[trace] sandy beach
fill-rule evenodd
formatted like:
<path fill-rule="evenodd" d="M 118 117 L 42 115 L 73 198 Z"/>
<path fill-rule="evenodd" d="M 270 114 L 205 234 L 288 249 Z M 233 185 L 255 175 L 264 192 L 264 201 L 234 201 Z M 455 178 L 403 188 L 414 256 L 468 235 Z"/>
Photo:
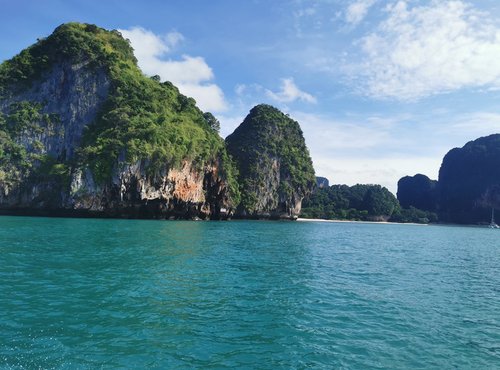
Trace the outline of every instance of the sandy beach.
<path fill-rule="evenodd" d="M 378 224 L 399 225 L 403 225 L 401 224 L 407 225 L 424 226 L 428 226 L 428 224 L 408 223 L 401 223 L 382 221 L 368 221 L 346 220 L 341 220 L 333 219 L 335 220 L 319 219 L 313 219 L 299 218 L 295 221 L 304 222 L 315 222 L 336 223 L 351 223 L 372 224 Z"/>

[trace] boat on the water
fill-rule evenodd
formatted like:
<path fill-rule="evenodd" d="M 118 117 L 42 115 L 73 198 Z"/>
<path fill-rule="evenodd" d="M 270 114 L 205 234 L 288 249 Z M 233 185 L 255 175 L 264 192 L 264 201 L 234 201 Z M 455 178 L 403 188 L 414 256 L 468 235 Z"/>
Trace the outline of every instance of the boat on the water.
<path fill-rule="evenodd" d="M 489 225 L 488 227 L 493 229 L 497 229 L 500 228 L 499 225 L 496 224 L 494 218 L 494 208 L 492 208 L 491 220 Z"/>

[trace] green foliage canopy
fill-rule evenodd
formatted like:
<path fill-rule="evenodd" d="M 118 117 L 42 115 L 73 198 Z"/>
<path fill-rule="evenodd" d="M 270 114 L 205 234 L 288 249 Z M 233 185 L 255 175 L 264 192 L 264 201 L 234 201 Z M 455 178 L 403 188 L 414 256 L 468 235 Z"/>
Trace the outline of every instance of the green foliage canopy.
<path fill-rule="evenodd" d="M 365 185 L 359 184 L 351 187 L 344 185 L 333 185 L 329 187 L 321 188 L 316 189 L 313 194 L 304 200 L 302 211 L 302 217 L 310 218 L 339 219 L 366 220 L 381 217 L 387 219 L 399 208 L 399 204 L 394 195 L 385 188 L 378 185 Z"/>

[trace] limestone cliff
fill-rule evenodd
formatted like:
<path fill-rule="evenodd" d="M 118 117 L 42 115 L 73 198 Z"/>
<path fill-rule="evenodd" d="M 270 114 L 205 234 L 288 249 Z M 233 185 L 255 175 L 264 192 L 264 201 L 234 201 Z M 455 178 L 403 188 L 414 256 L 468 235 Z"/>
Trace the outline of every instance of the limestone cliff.
<path fill-rule="evenodd" d="M 397 198 L 401 206 L 405 208 L 414 207 L 421 210 L 434 212 L 437 208 L 438 186 L 438 181 L 429 179 L 427 176 L 421 174 L 417 174 L 414 176 L 406 176 L 400 179 L 398 182 Z"/>
<path fill-rule="evenodd" d="M 60 26 L 47 39 L 42 39 L 12 59 L 0 65 L 0 211 L 6 212 L 131 217 L 219 218 L 229 215 L 237 202 L 239 193 L 232 174 L 234 170 L 223 141 L 191 99 L 184 96 L 169 82 L 162 83 L 144 76 L 139 70 L 130 45 L 117 31 L 107 31 L 92 25 L 71 23 Z"/>
<path fill-rule="evenodd" d="M 329 185 L 329 181 L 328 179 L 324 177 L 320 177 L 316 176 L 316 188 L 327 188 L 331 185 Z"/>
<path fill-rule="evenodd" d="M 255 218 L 294 219 L 300 214 L 302 199 L 311 192 L 315 184 L 315 177 L 311 159 L 302 134 L 299 124 L 272 106 L 266 105 L 258 105 L 252 109 L 243 122 L 226 140 L 228 150 L 236 162 L 240 171 L 238 180 L 242 197 L 235 216 Z"/>
<path fill-rule="evenodd" d="M 500 209 L 500 174 L 498 170 L 500 166 L 500 134 L 494 134 L 468 142 L 461 148 L 454 148 L 445 155 L 439 171 L 439 216 L 441 221 L 456 223 L 490 223 L 491 209 Z"/>

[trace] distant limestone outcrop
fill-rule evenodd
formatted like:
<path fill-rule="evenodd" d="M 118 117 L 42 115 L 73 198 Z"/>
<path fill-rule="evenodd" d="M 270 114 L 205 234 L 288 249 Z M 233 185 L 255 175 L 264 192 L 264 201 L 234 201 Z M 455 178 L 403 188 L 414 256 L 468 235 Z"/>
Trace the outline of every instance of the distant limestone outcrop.
<path fill-rule="evenodd" d="M 401 206 L 404 208 L 414 207 L 422 210 L 434 212 L 437 208 L 437 202 L 438 190 L 437 186 L 438 182 L 430 179 L 426 176 L 421 174 L 417 174 L 414 176 L 405 176 L 398 181 L 397 198 Z"/>
<path fill-rule="evenodd" d="M 327 178 L 323 177 L 318 177 L 317 175 L 316 180 L 316 184 L 317 188 L 327 188 L 331 185 L 329 185 L 329 180 Z"/>
<path fill-rule="evenodd" d="M 426 176 L 418 174 L 413 177 L 403 177 L 398 183 L 398 200 L 403 207 L 413 207 L 429 211 L 436 211 L 440 222 L 467 224 L 480 224 L 489 223 L 492 209 L 500 209 L 500 134 L 494 134 L 489 136 L 479 138 L 469 142 L 461 148 L 455 148 L 449 151 L 444 157 L 440 168 L 438 182 L 431 180 Z"/>
<path fill-rule="evenodd" d="M 240 186 L 241 202 L 236 212 L 236 216 L 253 218 L 294 219 L 299 215 L 303 198 L 311 192 L 316 182 L 311 158 L 300 127 L 298 123 L 277 109 L 269 105 L 262 104 L 253 108 L 238 128 L 226 138 L 228 152 L 233 158 L 239 170 L 238 182 Z"/>
<path fill-rule="evenodd" d="M 455 148 L 449 151 L 444 158 L 439 173 L 439 214 L 442 221 L 458 223 L 484 223 L 489 221 L 492 208 L 500 209 L 500 134 L 494 134 L 471 141 L 461 148 Z"/>

